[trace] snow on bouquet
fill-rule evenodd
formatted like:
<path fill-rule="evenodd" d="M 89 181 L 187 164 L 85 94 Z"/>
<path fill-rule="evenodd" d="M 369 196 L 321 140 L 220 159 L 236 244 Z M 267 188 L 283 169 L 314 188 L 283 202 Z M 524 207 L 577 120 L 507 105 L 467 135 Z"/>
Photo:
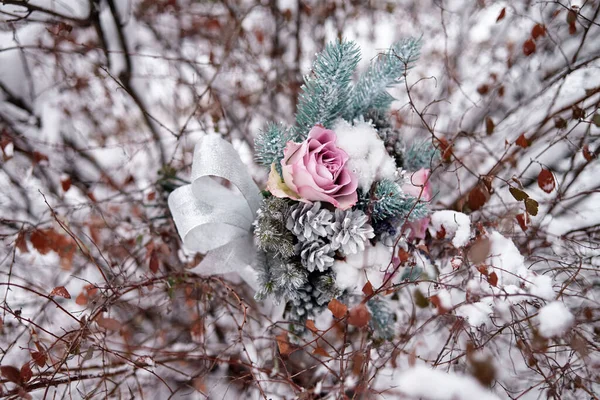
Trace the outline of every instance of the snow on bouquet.
<path fill-rule="evenodd" d="M 272 296 L 276 302 L 285 302 L 285 316 L 292 324 L 291 331 L 302 332 L 307 319 L 316 317 L 335 299 L 346 304 L 359 303 L 361 293 L 382 290 L 396 278 L 399 262 L 395 250 L 399 243 L 424 237 L 428 221 L 427 203 L 433 196 L 429 182 L 430 166 L 437 153 L 430 140 L 418 141 L 407 147 L 390 120 L 389 109 L 393 99 L 386 89 L 400 82 L 419 56 L 419 39 L 410 38 L 400 41 L 372 61 L 368 69 L 353 83 L 352 78 L 360 58 L 360 51 L 355 43 L 347 41 L 331 43 L 316 57 L 311 74 L 306 76 L 299 99 L 295 126 L 288 128 L 280 124 L 270 124 L 255 140 L 256 161 L 270 170 L 266 188 L 261 191 L 255 184 L 232 146 L 216 135 L 205 136 L 196 147 L 192 169 L 192 183 L 174 191 L 169 198 L 169 205 L 179 232 L 187 248 L 207 253 L 197 270 L 204 274 L 236 272 L 253 287 L 259 300 Z M 386 305 L 375 297 L 366 304 L 371 314 L 381 316 L 376 322 L 382 329 L 391 324 L 384 319 L 392 314 L 376 311 Z M 209 178 L 215 176 L 226 179 L 239 190 L 234 191 Z"/>

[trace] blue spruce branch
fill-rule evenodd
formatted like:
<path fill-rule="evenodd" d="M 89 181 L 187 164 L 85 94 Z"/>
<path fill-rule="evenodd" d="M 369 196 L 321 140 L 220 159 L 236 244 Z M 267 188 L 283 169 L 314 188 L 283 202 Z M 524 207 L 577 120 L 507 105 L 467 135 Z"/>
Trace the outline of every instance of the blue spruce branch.
<path fill-rule="evenodd" d="M 268 167 L 275 162 L 279 172 L 280 172 L 280 161 L 283 157 L 286 144 L 289 140 L 294 140 L 295 138 L 293 132 L 282 125 L 284 124 L 268 123 L 266 129 L 257 136 L 255 140 L 255 160 L 262 165 Z"/>
<path fill-rule="evenodd" d="M 380 222 L 392 217 L 397 220 L 402 220 L 407 217 L 410 222 L 425 217 L 428 211 L 426 205 L 418 201 L 418 199 L 403 192 L 397 183 L 385 179 L 377 183 L 369 205 L 371 212 L 371 217 L 374 222 Z"/>
<path fill-rule="evenodd" d="M 431 169 L 432 164 L 438 161 L 440 157 L 440 152 L 433 145 L 430 141 L 424 141 L 422 142 L 415 142 L 404 152 L 404 168 L 409 171 L 416 171 L 422 168 L 426 168 Z"/>
<path fill-rule="evenodd" d="M 410 37 L 397 42 L 383 54 L 376 58 L 371 64 L 369 68 L 360 78 L 355 87 L 351 96 L 353 103 L 346 114 L 344 114 L 344 119 L 351 121 L 366 114 L 370 110 L 388 111 L 389 107 L 394 99 L 387 91 L 387 89 L 401 82 L 406 71 L 414 66 L 419 57 L 421 46 L 421 40 Z"/>
<path fill-rule="evenodd" d="M 321 124 L 328 128 L 338 118 L 346 114 L 350 106 L 350 95 L 352 91 L 351 82 L 354 71 L 360 59 L 360 50 L 354 42 L 348 41 L 337 41 L 327 45 L 325 49 L 318 55 L 313 65 L 312 73 L 304 77 L 304 84 L 298 100 L 298 105 L 296 117 L 296 129 L 300 140 L 305 139 L 309 131 L 314 125 Z"/>

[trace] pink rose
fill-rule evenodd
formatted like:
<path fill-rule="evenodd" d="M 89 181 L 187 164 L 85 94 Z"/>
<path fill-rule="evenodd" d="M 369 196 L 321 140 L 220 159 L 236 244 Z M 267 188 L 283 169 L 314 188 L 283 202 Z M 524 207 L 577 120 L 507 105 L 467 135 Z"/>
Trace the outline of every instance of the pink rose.
<path fill-rule="evenodd" d="M 345 166 L 349 157 L 345 152 L 337 147 L 335 143 L 337 137 L 333 131 L 318 125 L 311 129 L 307 138 L 303 143 L 288 142 L 284 151 L 284 157 L 281 162 L 283 181 L 289 190 L 282 189 L 281 181 L 278 185 L 274 179 L 270 178 L 268 188 L 275 197 L 288 197 L 303 201 L 319 201 L 328 202 L 341 209 L 348 209 L 357 203 L 357 179 Z"/>
<path fill-rule="evenodd" d="M 430 201 L 432 197 L 432 191 L 430 182 L 428 180 L 430 173 L 430 169 L 421 169 L 410 175 L 410 182 L 405 183 L 402 188 L 404 192 L 421 200 L 426 201 Z M 425 237 L 426 230 L 429 223 L 429 218 L 426 217 L 416 221 L 408 222 L 407 225 L 411 230 L 409 238 L 419 238 L 421 239 Z"/>

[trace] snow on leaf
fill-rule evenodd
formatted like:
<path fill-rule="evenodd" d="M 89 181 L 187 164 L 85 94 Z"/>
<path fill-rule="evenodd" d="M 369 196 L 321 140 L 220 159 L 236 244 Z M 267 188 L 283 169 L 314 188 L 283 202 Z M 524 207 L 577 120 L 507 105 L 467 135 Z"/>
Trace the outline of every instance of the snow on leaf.
<path fill-rule="evenodd" d="M 544 191 L 548 193 L 552 192 L 556 185 L 552 172 L 547 169 L 542 169 L 539 174 L 537 179 L 539 187 Z"/>
<path fill-rule="evenodd" d="M 556 301 L 548 304 L 541 308 L 538 313 L 537 318 L 539 324 L 538 329 L 541 336 L 547 338 L 562 336 L 570 329 L 574 322 L 574 317 L 564 304 L 561 302 Z"/>
<path fill-rule="evenodd" d="M 51 291 L 50 296 L 59 296 L 67 299 L 71 299 L 71 295 L 70 294 L 64 286 L 60 286 L 56 287 Z"/>

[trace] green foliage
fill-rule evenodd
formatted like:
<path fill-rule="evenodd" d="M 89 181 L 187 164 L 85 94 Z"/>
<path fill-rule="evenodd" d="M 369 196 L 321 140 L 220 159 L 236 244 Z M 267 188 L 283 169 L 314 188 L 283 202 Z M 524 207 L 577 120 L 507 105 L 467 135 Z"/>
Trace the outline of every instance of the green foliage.
<path fill-rule="evenodd" d="M 287 129 L 281 124 L 269 123 L 264 131 L 261 131 L 255 140 L 254 145 L 256 162 L 267 167 L 274 163 L 280 173 L 280 161 L 284 155 L 284 150 L 287 142 L 295 139 L 293 132 L 289 129 Z"/>
<path fill-rule="evenodd" d="M 377 183 L 370 201 L 369 207 L 371 211 L 372 221 L 379 222 L 392 217 L 396 219 L 401 220 L 407 217 L 409 221 L 417 220 L 426 216 L 428 211 L 426 205 L 418 201 L 418 199 L 403 192 L 397 183 L 385 179 Z"/>
<path fill-rule="evenodd" d="M 405 151 L 403 156 L 404 168 L 409 171 L 416 171 L 422 168 L 426 168 L 431 169 L 431 165 L 440 159 L 440 152 L 433 145 L 430 141 L 424 141 L 422 142 L 415 142 Z"/>
<path fill-rule="evenodd" d="M 298 100 L 298 105 L 296 117 L 296 131 L 301 140 L 305 139 L 310 129 L 317 124 L 321 124 L 326 127 L 330 127 L 335 120 L 345 114 L 349 108 L 352 90 L 351 85 L 352 76 L 360 58 L 360 51 L 357 45 L 351 41 L 338 41 L 328 44 L 324 50 L 318 55 L 313 65 L 312 73 L 304 77 L 304 84 Z"/>
<path fill-rule="evenodd" d="M 362 74 L 351 95 L 352 102 L 351 106 L 344 115 L 344 119 L 350 121 L 363 115 L 371 109 L 386 111 L 394 99 L 386 90 L 392 86 L 401 82 L 404 75 L 408 69 L 412 68 L 419 57 L 421 46 L 421 40 L 410 37 L 397 42 L 383 54 L 376 58 L 371 64 L 368 70 Z"/>

